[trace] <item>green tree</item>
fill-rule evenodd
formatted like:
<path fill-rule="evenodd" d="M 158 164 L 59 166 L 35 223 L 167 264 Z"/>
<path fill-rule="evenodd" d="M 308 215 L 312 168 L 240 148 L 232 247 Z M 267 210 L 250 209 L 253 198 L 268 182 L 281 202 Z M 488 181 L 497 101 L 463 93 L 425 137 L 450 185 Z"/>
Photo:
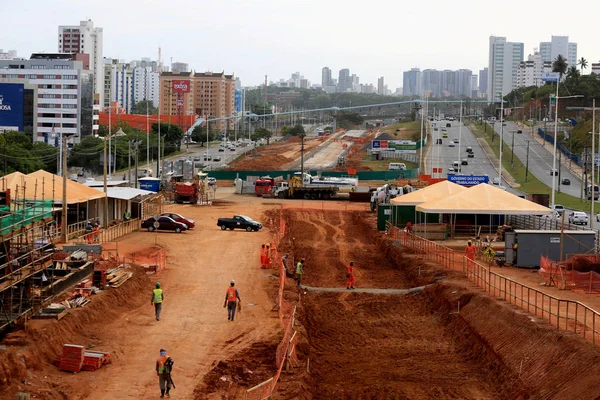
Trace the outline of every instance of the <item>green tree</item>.
<path fill-rule="evenodd" d="M 100 158 L 103 153 L 104 139 L 91 136 L 88 136 L 81 139 L 80 143 L 76 145 L 71 149 L 70 156 L 68 159 L 68 165 L 72 167 L 77 167 L 92 171 L 92 172 L 97 173 L 102 172 L 103 168 L 100 164 Z"/>
<path fill-rule="evenodd" d="M 578 61 L 578 65 L 579 65 L 581 69 L 581 73 L 583 74 L 583 70 L 588 68 L 588 61 L 583 57 L 581 57 Z"/>
<path fill-rule="evenodd" d="M 552 71 L 555 72 L 559 73 L 561 80 L 563 76 L 565 74 L 566 74 L 568 66 L 567 60 L 561 55 L 559 54 L 552 64 Z"/>
<path fill-rule="evenodd" d="M 182 138 L 183 140 L 184 132 L 178 125 L 161 122 L 160 125 L 161 137 L 161 141 L 164 140 L 165 154 L 169 154 L 180 149 Z M 159 123 L 152 123 L 152 133 L 158 133 Z"/>
<path fill-rule="evenodd" d="M 137 102 L 134 106 L 133 110 L 133 114 L 148 114 L 153 115 L 158 114 L 158 108 L 154 106 L 153 102 L 150 100 L 144 100 Z"/>
<path fill-rule="evenodd" d="M 264 128 L 261 127 L 255 130 L 254 136 L 255 140 L 259 139 L 263 139 L 263 138 L 267 140 L 267 146 L 270 142 L 270 138 L 272 137 L 273 133 L 270 131 Z"/>
<path fill-rule="evenodd" d="M 39 169 L 45 169 L 51 172 L 56 172 L 57 151 L 53 146 L 42 143 L 32 143 L 31 135 L 23 132 L 8 131 L 0 135 L 0 154 L 2 154 L 2 161 L 0 165 L 3 174 L 7 174 L 15 171 L 19 171 L 26 174 L 33 172 Z"/>

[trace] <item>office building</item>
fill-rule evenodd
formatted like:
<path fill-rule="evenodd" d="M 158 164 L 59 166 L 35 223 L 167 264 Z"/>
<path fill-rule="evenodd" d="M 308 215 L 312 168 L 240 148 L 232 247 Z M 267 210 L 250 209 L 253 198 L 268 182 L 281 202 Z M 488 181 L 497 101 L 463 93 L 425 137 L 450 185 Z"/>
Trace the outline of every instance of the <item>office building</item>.
<path fill-rule="evenodd" d="M 8 60 L 17 58 L 17 51 L 15 50 L 9 50 L 5 52 L 3 49 L 0 49 L 0 60 L 4 60 L 8 59 Z"/>
<path fill-rule="evenodd" d="M 528 60 L 520 63 L 517 72 L 517 87 L 527 87 L 534 86 L 541 87 L 544 83 L 541 78 L 543 73 L 552 72 L 552 63 L 549 61 L 544 62 L 542 59 L 541 53 L 536 51 L 534 54 L 528 56 Z"/>
<path fill-rule="evenodd" d="M 89 19 L 86 21 L 81 21 L 79 25 L 70 26 L 62 25 L 58 27 L 58 53 L 80 53 L 89 55 L 89 69 L 92 73 L 93 87 L 93 92 L 99 94 L 103 99 L 103 77 L 104 73 L 103 68 L 103 28 L 94 27 L 93 20 Z"/>
<path fill-rule="evenodd" d="M 524 47 L 523 43 L 511 42 L 507 42 L 505 37 L 500 37 L 490 36 L 489 41 L 489 63 L 487 99 L 491 101 L 498 98 L 501 95 L 505 95 L 509 93 L 517 87 L 517 72 L 519 64 L 523 61 L 524 55 Z"/>
<path fill-rule="evenodd" d="M 591 66 L 591 73 L 593 73 L 597 75 L 600 75 L 600 62 L 598 63 L 592 63 Z"/>
<path fill-rule="evenodd" d="M 338 81 L 338 85 L 337 85 L 339 93 L 340 92 L 346 92 L 352 89 L 352 81 L 351 81 L 349 69 L 348 70 L 347 68 L 339 70 Z"/>
<path fill-rule="evenodd" d="M 190 72 L 189 71 L 189 66 L 187 63 L 179 62 L 174 62 L 172 63 L 171 64 L 171 72 L 176 73 Z"/>
<path fill-rule="evenodd" d="M 384 85 L 385 87 L 384 81 L 384 77 L 380 77 L 379 79 L 378 77 L 377 94 L 382 95 L 386 94 L 385 93 L 385 90 Z"/>
<path fill-rule="evenodd" d="M 133 60 L 128 64 L 130 64 L 132 68 L 137 68 L 139 67 L 144 68 L 148 68 L 153 72 L 159 72 L 160 67 L 158 62 L 150 59 L 151 58 L 143 58 L 140 60 Z"/>
<path fill-rule="evenodd" d="M 479 97 L 478 77 L 478 75 L 474 74 L 471 77 L 471 93 L 470 97 L 472 98 L 476 98 Z"/>
<path fill-rule="evenodd" d="M 68 141 L 73 144 L 79 143 L 82 137 L 97 134 L 98 127 L 97 123 L 99 107 L 95 106 L 93 86 L 92 72 L 83 68 L 86 58 L 78 54 L 64 54 L 34 53 L 29 60 L 0 60 L 0 83 L 20 84 L 25 88 L 34 90 L 35 117 L 32 129 L 32 137 L 33 141 L 58 144 L 57 139 L 60 133 L 72 135 Z"/>
<path fill-rule="evenodd" d="M 481 95 L 487 95 L 488 81 L 488 71 L 489 71 L 488 67 L 483 68 L 485 69 L 479 70 L 479 90 Z"/>
<path fill-rule="evenodd" d="M 162 115 L 170 115 L 176 118 L 181 115 L 199 115 L 208 119 L 223 118 L 233 116 L 235 112 L 235 75 L 227 75 L 223 72 L 219 73 L 206 72 L 202 73 L 186 72 L 182 73 L 164 72 L 160 76 L 160 88 L 159 107 Z M 234 120 L 210 122 L 210 129 L 223 132 L 229 129 L 233 129 Z"/>
<path fill-rule="evenodd" d="M 328 67 L 323 67 L 322 70 L 322 77 L 321 86 L 324 88 L 330 86 L 332 86 L 332 72 L 330 68 Z"/>
<path fill-rule="evenodd" d="M 540 51 L 542 62 L 554 62 L 560 53 L 566 60 L 569 66 L 577 66 L 577 43 L 569 42 L 569 36 L 552 36 L 550 42 L 540 42 Z"/>
<path fill-rule="evenodd" d="M 403 73 L 403 92 L 404 96 L 420 96 L 423 94 L 422 85 L 422 74 L 419 68 L 412 68 L 412 69 Z"/>

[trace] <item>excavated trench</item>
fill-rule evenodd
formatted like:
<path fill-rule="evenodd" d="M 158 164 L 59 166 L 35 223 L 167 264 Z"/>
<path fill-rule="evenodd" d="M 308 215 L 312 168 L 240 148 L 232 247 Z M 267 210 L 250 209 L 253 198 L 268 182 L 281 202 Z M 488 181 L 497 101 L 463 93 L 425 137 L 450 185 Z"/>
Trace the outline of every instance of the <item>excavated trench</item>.
<path fill-rule="evenodd" d="M 351 259 L 355 262 L 358 288 L 403 289 L 428 285 L 424 290 L 406 294 L 377 294 L 349 292 L 335 293 L 303 292 L 298 308 L 299 330 L 303 339 L 298 346 L 299 358 L 307 370 L 281 378 L 276 398 L 413 399 L 447 398 L 462 399 L 574 399 L 592 399 L 600 396 L 600 353 L 596 347 L 575 335 L 557 331 L 508 305 L 486 296 L 458 276 L 433 265 L 420 265 L 418 258 L 393 245 L 371 228 L 372 224 L 356 213 L 297 210 L 284 210 L 288 229 L 279 249 L 293 255 L 294 259 L 305 258 L 305 284 L 316 287 L 343 287 L 345 283 L 345 266 Z"/>

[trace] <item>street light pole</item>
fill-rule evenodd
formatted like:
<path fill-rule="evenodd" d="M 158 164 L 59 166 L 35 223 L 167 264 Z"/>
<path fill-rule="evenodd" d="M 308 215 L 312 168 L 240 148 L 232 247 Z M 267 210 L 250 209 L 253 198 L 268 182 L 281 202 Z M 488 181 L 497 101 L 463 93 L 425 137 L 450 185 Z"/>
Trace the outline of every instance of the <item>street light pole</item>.
<path fill-rule="evenodd" d="M 500 186 L 502 182 L 501 172 L 502 174 L 502 166 L 503 142 L 503 137 L 504 115 L 504 110 L 503 106 L 504 102 L 502 92 L 500 93 L 501 101 L 501 114 L 500 118 L 501 126 L 500 141 L 499 160 L 498 177 Z M 495 130 L 493 130 L 492 135 L 495 135 Z"/>
<path fill-rule="evenodd" d="M 512 131 L 512 143 L 511 160 L 511 168 L 515 167 L 514 166 L 514 147 L 515 131 Z"/>
<path fill-rule="evenodd" d="M 593 223 L 595 217 L 594 214 L 594 208 L 596 191 L 595 174 L 595 163 L 596 159 L 595 152 L 595 136 L 596 132 L 595 127 L 595 121 L 596 103 L 594 98 L 592 108 L 593 108 L 592 127 L 592 154 L 591 177 L 591 198 L 590 221 L 590 228 L 594 230 Z"/>
<path fill-rule="evenodd" d="M 531 141 L 527 140 L 527 144 L 526 167 L 525 182 L 528 182 L 528 176 L 529 152 L 529 146 L 530 142 Z"/>
<path fill-rule="evenodd" d="M 558 79 L 556 86 L 555 110 L 554 132 L 553 155 L 553 168 L 551 172 L 552 176 L 552 190 L 551 203 L 553 209 L 555 202 L 556 178 L 555 179 L 556 163 L 557 139 L 558 112 L 559 91 L 560 79 Z"/>
<path fill-rule="evenodd" d="M 67 215 L 68 211 L 67 198 L 67 156 L 66 152 L 67 146 L 67 136 L 62 134 L 62 167 L 62 182 L 63 186 L 62 199 L 62 207 L 61 230 L 61 238 L 63 243 L 66 243 L 68 238 L 67 235 Z M 61 127 L 61 134 L 62 132 L 62 125 Z"/>
<path fill-rule="evenodd" d="M 458 152 L 458 156 L 457 160 L 459 163 L 459 170 L 461 169 L 460 165 L 461 161 L 461 153 L 462 133 L 462 128 L 463 120 L 462 122 L 463 114 L 463 103 L 461 100 L 460 104 L 459 125 L 459 135 Z"/>

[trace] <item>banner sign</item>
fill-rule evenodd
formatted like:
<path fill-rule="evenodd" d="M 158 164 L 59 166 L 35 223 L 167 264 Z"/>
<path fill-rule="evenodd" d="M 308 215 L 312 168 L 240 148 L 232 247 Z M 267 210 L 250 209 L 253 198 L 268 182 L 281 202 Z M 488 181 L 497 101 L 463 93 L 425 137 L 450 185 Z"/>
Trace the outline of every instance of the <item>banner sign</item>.
<path fill-rule="evenodd" d="M 543 82 L 558 82 L 560 77 L 560 74 L 556 72 L 543 72 L 541 78 Z"/>
<path fill-rule="evenodd" d="M 407 140 L 372 140 L 372 149 L 386 150 L 390 151 L 394 151 L 399 154 L 416 153 L 417 147 L 417 143 L 413 141 Z"/>
<path fill-rule="evenodd" d="M 190 81 L 188 80 L 176 80 L 172 81 L 172 89 L 174 93 L 186 93 L 190 92 Z"/>
<path fill-rule="evenodd" d="M 482 183 L 489 183 L 489 177 L 484 175 L 485 176 L 476 176 L 454 175 L 448 176 L 448 181 L 452 182 L 459 185 L 466 186 L 475 186 Z"/>

